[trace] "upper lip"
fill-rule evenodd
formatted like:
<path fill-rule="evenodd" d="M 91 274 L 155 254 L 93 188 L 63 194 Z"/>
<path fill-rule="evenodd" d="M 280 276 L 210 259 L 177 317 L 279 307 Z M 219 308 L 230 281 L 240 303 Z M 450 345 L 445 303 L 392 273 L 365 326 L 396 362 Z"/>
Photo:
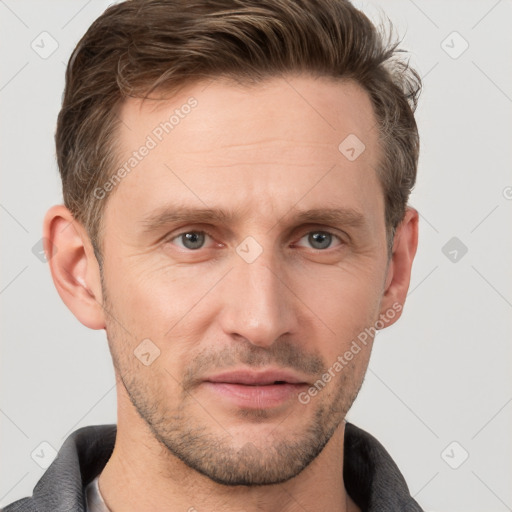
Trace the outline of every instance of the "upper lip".
<path fill-rule="evenodd" d="M 242 370 L 224 372 L 207 377 L 203 379 L 205 381 L 221 383 L 227 383 L 251 385 L 266 385 L 273 384 L 277 382 L 282 382 L 294 384 L 307 384 L 304 379 L 290 371 L 279 369 L 269 369 L 260 371 L 248 370 Z"/>

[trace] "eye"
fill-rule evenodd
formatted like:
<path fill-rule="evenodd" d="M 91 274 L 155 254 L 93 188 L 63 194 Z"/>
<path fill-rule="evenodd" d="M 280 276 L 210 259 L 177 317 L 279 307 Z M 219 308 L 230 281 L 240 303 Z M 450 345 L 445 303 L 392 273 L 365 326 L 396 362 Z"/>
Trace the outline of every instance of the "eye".
<path fill-rule="evenodd" d="M 205 238 L 210 237 L 206 232 L 200 231 L 188 231 L 179 234 L 173 237 L 168 240 L 169 242 L 173 242 L 177 241 L 181 242 L 181 247 L 185 249 L 192 250 L 196 250 L 201 249 L 205 242 Z M 179 242 L 177 245 L 180 246 Z"/>
<path fill-rule="evenodd" d="M 189 251 L 196 251 L 203 248 L 206 242 L 207 238 L 213 239 L 207 232 L 190 230 L 178 234 L 169 238 L 167 241 Z M 313 249 L 320 250 L 330 249 L 334 239 L 338 240 L 338 246 L 343 245 L 343 240 L 337 235 L 328 231 L 320 230 L 310 231 L 300 238 L 299 242 L 304 239 L 307 239 L 307 242 Z"/>
<path fill-rule="evenodd" d="M 303 236 L 300 240 L 307 238 L 307 241 L 314 249 L 321 250 L 330 248 L 332 242 L 334 238 L 341 242 L 337 245 L 341 245 L 343 241 L 342 241 L 340 237 L 334 234 L 327 231 L 312 231 Z"/>

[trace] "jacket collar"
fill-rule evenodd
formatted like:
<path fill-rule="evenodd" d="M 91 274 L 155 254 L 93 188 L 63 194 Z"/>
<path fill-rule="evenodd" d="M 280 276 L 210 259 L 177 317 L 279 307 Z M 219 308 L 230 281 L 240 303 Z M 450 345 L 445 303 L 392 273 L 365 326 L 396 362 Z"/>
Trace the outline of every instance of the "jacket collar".
<path fill-rule="evenodd" d="M 35 486 L 32 497 L 19 500 L 4 508 L 4 512 L 41 512 L 45 511 L 58 512 L 85 512 L 84 488 L 102 471 L 113 451 L 117 429 L 115 424 L 81 427 L 66 438 L 55 459 Z M 347 421 L 345 426 L 343 478 L 347 492 L 363 512 L 423 512 L 421 508 L 410 495 L 407 485 L 397 466 L 383 446 L 371 435 Z"/>

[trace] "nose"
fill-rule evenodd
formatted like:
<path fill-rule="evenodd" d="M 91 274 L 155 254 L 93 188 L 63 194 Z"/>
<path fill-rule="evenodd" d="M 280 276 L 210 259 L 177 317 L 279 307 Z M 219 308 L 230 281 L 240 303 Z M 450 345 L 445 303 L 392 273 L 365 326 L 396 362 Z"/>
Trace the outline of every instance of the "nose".
<path fill-rule="evenodd" d="M 234 259 L 234 266 L 222 284 L 221 294 L 222 306 L 219 310 L 219 321 L 224 332 L 233 338 L 242 337 L 254 345 L 261 347 L 268 347 L 283 335 L 295 333 L 297 325 L 297 317 L 293 300 L 294 296 L 289 287 L 286 276 L 281 265 L 276 262 L 276 258 L 263 252 L 253 263 L 248 263 L 236 255 Z"/>

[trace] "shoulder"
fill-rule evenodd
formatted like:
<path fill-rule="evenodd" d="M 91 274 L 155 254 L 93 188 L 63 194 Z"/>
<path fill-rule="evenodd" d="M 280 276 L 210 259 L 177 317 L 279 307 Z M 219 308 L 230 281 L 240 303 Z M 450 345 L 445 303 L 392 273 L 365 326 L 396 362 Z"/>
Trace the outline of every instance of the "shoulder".
<path fill-rule="evenodd" d="M 106 425 L 96 425 L 83 427 L 71 433 L 66 439 L 59 450 L 55 459 L 42 476 L 34 488 L 32 496 L 20 499 L 4 507 L 0 512 L 67 512 L 71 510 L 78 512 L 84 512 L 84 487 L 99 474 L 109 459 L 114 447 L 117 427 L 114 423 Z"/>

